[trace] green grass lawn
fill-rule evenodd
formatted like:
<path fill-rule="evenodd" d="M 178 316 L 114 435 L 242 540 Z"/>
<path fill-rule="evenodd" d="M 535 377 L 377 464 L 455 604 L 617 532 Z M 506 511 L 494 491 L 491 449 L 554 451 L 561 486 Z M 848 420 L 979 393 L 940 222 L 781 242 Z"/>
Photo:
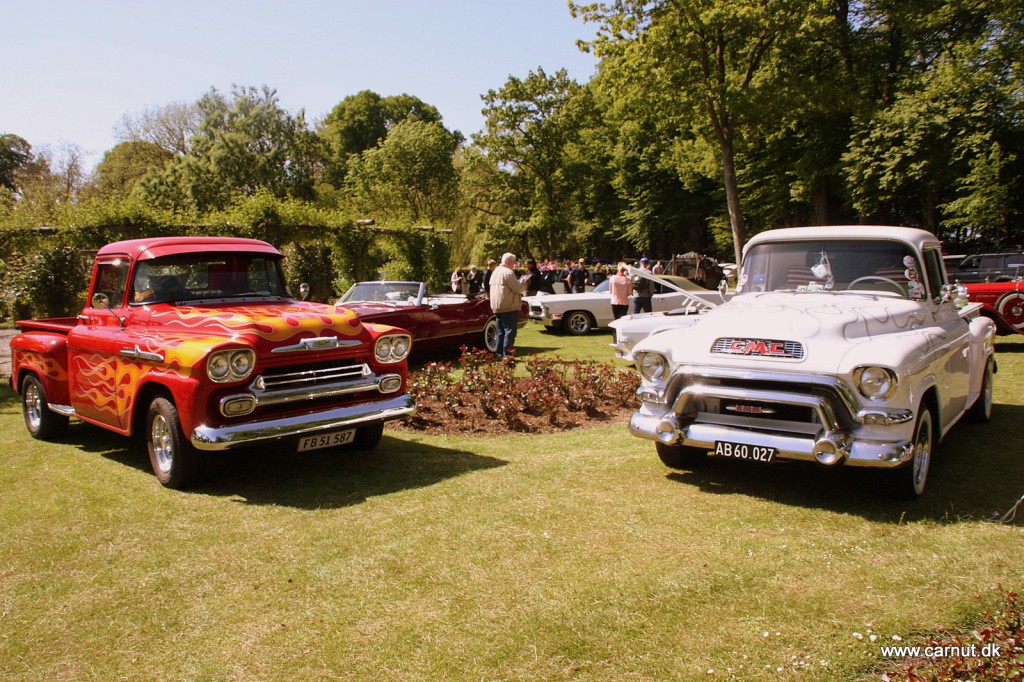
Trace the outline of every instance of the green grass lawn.
<path fill-rule="evenodd" d="M 1024 527 L 991 523 L 1024 493 L 1021 425 L 1024 421 L 1024 338 L 1000 337 L 994 415 L 990 424 L 956 426 L 940 447 L 925 497 L 912 502 L 890 502 L 863 472 L 785 465 L 756 469 L 717 461 L 698 473 L 671 472 L 659 463 L 652 444 L 628 436 L 624 423 L 554 435 L 500 437 L 431 437 L 390 430 L 374 453 L 316 452 L 297 455 L 273 447 L 220 457 L 203 487 L 186 493 L 163 489 L 152 476 L 142 445 L 75 422 L 62 443 L 46 444 L 28 438 L 14 393 L 0 390 L 0 680 L 523 680 L 862 679 L 877 661 L 881 644 L 975 622 L 995 586 L 1023 589 Z M 611 359 L 608 333 L 572 339 L 531 326 L 519 333 L 520 354 L 556 352 L 573 357 Z"/>

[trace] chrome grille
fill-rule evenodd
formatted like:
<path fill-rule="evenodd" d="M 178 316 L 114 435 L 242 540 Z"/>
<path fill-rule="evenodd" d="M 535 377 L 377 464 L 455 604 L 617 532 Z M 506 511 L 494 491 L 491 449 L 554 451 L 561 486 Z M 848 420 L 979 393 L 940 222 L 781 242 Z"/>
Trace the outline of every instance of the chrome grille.
<path fill-rule="evenodd" d="M 362 378 L 373 374 L 367 364 L 341 360 L 309 364 L 266 368 L 259 378 L 259 388 L 267 391 L 284 390 L 317 386 Z"/>
<path fill-rule="evenodd" d="M 739 338 L 719 338 L 714 343 L 711 349 L 711 353 L 722 354 L 792 359 L 804 359 L 804 347 L 800 342 L 769 339 Z"/>

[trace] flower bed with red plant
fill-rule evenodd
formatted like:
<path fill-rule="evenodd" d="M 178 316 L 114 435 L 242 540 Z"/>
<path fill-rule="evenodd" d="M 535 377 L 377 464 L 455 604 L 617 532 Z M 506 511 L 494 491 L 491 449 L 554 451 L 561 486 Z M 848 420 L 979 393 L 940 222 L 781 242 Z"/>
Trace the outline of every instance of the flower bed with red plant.
<path fill-rule="evenodd" d="M 536 357 L 517 362 L 512 358 L 496 359 L 489 352 L 463 349 L 458 365 L 463 373 L 455 374 L 456 365 L 450 362 L 432 362 L 410 375 L 410 392 L 416 399 L 420 410 L 415 417 L 394 424 L 395 428 L 422 431 L 435 434 L 467 433 L 472 434 L 519 432 L 551 432 L 608 422 L 625 420 L 636 407 L 635 391 L 640 383 L 634 372 L 604 363 Z M 517 365 L 524 367 L 527 373 L 517 372 Z"/>

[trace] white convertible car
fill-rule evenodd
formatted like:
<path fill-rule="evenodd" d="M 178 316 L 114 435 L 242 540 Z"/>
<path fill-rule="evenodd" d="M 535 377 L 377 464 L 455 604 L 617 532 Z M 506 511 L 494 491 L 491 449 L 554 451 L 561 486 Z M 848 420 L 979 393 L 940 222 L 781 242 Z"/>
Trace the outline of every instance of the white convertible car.
<path fill-rule="evenodd" d="M 610 299 L 609 284 L 607 279 L 588 293 L 570 294 L 540 295 L 524 298 L 530 308 L 529 316 L 531 320 L 541 322 L 547 327 L 560 329 L 574 335 L 584 335 L 596 327 L 607 327 L 614 320 Z M 648 271 L 630 268 L 630 274 L 650 278 L 656 283 L 656 291 L 652 299 L 652 310 L 664 312 L 681 308 L 687 308 L 697 311 L 711 309 L 722 302 L 722 296 L 718 291 L 705 289 L 687 278 L 668 275 L 654 275 Z"/>

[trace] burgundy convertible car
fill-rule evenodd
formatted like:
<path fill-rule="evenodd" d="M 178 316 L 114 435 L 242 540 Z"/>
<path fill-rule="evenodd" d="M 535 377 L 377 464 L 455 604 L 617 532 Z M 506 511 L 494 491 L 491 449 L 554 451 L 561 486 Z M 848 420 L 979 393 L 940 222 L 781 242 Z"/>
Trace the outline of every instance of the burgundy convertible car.
<path fill-rule="evenodd" d="M 496 351 L 497 324 L 488 299 L 485 295 L 471 296 L 452 294 L 429 294 L 424 282 L 394 281 L 371 281 L 354 284 L 335 304 L 354 310 L 362 322 L 381 323 L 409 330 L 413 338 L 413 354 L 443 349 L 456 349 L 463 345 Z M 519 317 L 519 328 L 527 324 L 528 306 L 523 302 Z"/>

